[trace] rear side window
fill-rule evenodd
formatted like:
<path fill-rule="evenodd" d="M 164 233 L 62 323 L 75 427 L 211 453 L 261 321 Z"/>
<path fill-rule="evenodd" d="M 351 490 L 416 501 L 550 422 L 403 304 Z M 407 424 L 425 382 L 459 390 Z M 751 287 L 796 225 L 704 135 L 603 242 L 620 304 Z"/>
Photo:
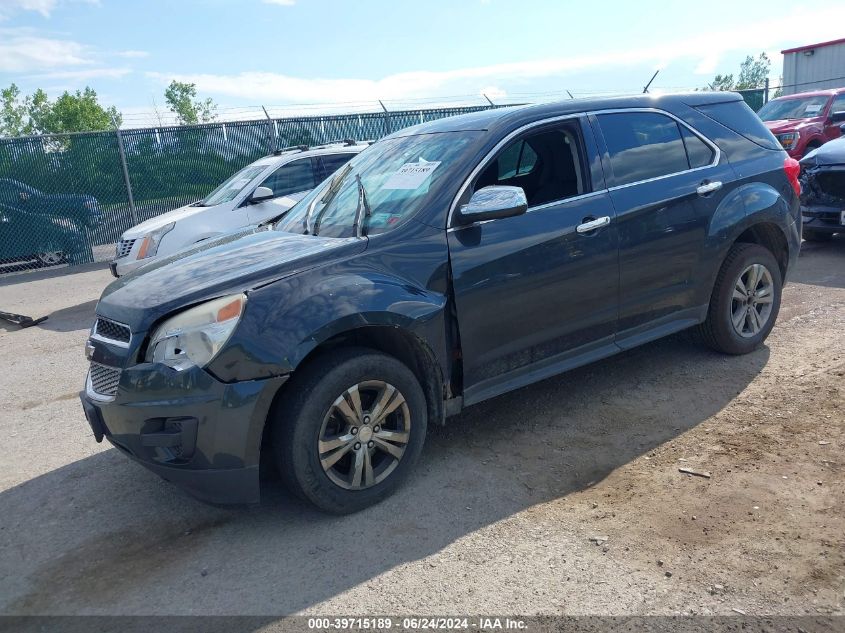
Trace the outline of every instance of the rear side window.
<path fill-rule="evenodd" d="M 690 167 L 693 168 L 703 167 L 711 164 L 714 158 L 714 153 L 712 149 L 690 130 L 684 126 L 680 126 L 689 161 Z"/>
<path fill-rule="evenodd" d="M 699 105 L 696 109 L 726 127 L 758 145 L 767 149 L 782 151 L 782 147 L 755 112 L 743 101 L 732 101 L 734 102 Z"/>
<path fill-rule="evenodd" d="M 687 155 L 678 125 L 672 118 L 661 114 L 648 112 L 630 112 L 599 115 L 598 121 L 608 149 L 610 162 L 614 177 L 614 185 L 618 186 L 689 170 Z"/>
<path fill-rule="evenodd" d="M 356 154 L 352 153 L 343 153 L 339 154 L 329 154 L 321 156 L 320 160 L 322 167 L 322 172 L 320 176 L 323 179 L 327 178 L 348 162 Z"/>
<path fill-rule="evenodd" d="M 271 189 L 275 197 L 306 191 L 314 188 L 316 184 L 310 158 L 295 161 L 282 166 L 260 185 Z"/>

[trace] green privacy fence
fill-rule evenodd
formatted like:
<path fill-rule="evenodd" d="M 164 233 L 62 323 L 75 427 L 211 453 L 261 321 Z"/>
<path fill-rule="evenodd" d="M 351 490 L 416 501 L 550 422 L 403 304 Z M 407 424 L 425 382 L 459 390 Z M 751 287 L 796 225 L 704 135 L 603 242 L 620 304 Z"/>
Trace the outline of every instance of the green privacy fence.
<path fill-rule="evenodd" d="M 114 243 L 123 231 L 140 222 L 203 197 L 234 172 L 277 148 L 298 145 L 315 145 L 341 139 L 371 140 L 412 125 L 444 117 L 483 110 L 492 106 L 475 106 L 330 116 L 272 119 L 60 135 L 0 139 L 0 273 L 64 263 L 73 264 L 112 259 Z"/>
<path fill-rule="evenodd" d="M 743 98 L 750 108 L 756 112 L 770 99 L 770 88 L 760 88 L 758 89 L 748 89 L 739 91 Z"/>

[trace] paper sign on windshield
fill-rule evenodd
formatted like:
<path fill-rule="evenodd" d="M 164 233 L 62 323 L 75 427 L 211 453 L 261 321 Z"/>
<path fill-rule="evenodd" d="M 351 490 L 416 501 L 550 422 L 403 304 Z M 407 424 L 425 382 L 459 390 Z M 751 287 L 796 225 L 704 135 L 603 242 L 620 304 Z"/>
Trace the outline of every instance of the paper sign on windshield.
<path fill-rule="evenodd" d="M 413 190 L 418 188 L 430 178 L 432 173 L 441 163 L 437 161 L 435 162 L 417 162 L 404 164 L 398 171 L 391 175 L 383 186 L 383 189 L 392 190 Z"/>
<path fill-rule="evenodd" d="M 820 111 L 822 107 L 822 105 L 814 104 L 809 104 L 811 105 L 807 105 L 805 109 L 805 113 L 810 114 L 814 114 Z"/>

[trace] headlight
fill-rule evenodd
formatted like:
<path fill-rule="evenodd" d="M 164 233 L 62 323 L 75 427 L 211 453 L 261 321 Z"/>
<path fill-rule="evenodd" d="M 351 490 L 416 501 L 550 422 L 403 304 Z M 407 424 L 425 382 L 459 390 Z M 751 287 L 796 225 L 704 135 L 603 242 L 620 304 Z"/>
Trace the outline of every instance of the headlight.
<path fill-rule="evenodd" d="M 138 255 L 137 259 L 142 259 L 155 256 L 159 247 L 162 238 L 175 227 L 175 221 L 151 232 L 144 237 Z"/>
<path fill-rule="evenodd" d="M 791 133 L 780 134 L 776 135 L 777 139 L 784 148 L 789 149 L 796 145 L 799 138 L 799 132 L 793 132 Z"/>
<path fill-rule="evenodd" d="M 231 336 L 239 320 L 246 302 L 246 294 L 239 294 L 224 297 L 207 302 L 184 311 L 167 320 L 153 332 L 147 352 L 147 362 L 159 362 L 179 371 L 195 366 L 204 367 L 215 357 Z"/>

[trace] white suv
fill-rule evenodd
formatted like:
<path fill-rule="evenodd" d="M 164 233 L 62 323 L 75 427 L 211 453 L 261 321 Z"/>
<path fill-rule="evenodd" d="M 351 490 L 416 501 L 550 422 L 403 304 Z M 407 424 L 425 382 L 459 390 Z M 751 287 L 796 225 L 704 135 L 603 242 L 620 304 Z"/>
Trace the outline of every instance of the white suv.
<path fill-rule="evenodd" d="M 290 150 L 279 151 L 252 163 L 233 175 L 202 200 L 155 217 L 139 224 L 124 232 L 116 246 L 116 258 L 109 266 L 114 277 L 122 276 L 157 258 L 169 255 L 200 241 L 229 233 L 248 226 L 258 224 L 286 211 L 315 187 L 367 146 L 367 142 L 344 141 L 310 148 L 303 146 Z"/>

